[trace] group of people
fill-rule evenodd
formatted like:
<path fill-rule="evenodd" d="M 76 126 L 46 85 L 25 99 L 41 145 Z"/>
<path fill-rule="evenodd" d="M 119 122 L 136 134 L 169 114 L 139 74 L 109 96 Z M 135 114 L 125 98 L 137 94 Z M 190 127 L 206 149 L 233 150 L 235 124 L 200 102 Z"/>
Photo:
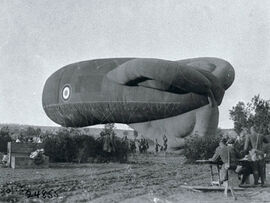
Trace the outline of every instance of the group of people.
<path fill-rule="evenodd" d="M 138 148 L 140 153 L 145 153 L 149 148 L 148 140 L 143 137 L 141 139 L 137 140 L 138 139 L 133 140 L 129 140 L 125 135 L 121 140 L 122 144 L 126 147 L 129 152 L 134 153 L 136 152 L 136 141 L 138 144 Z M 117 147 L 116 144 L 116 136 L 113 134 L 108 134 L 104 136 L 103 141 L 103 151 L 108 152 L 106 153 L 111 153 L 115 152 Z"/>
<path fill-rule="evenodd" d="M 25 143 L 42 143 L 42 140 L 40 136 L 36 136 L 27 138 L 28 137 L 24 138 L 23 136 L 19 137 L 18 137 L 15 142 L 18 143 L 22 143 L 20 142 Z"/>
<path fill-rule="evenodd" d="M 265 154 L 263 150 L 263 143 L 268 143 L 268 140 L 261 134 L 257 132 L 254 127 L 249 128 L 251 129 L 243 128 L 239 137 L 235 140 L 226 138 L 222 138 L 213 156 L 210 160 L 215 162 L 222 161 L 222 164 L 220 172 L 221 183 L 228 181 L 228 170 L 235 170 L 235 172 L 242 176 L 240 187 L 241 186 L 246 183 L 250 174 L 253 174 L 254 180 L 254 185 L 259 185 L 259 178 L 260 180 L 261 186 L 264 186 L 265 180 Z"/>
<path fill-rule="evenodd" d="M 147 140 L 146 139 L 142 137 L 139 141 L 138 139 L 138 145 L 139 151 L 140 153 L 144 153 L 149 149 L 149 145 Z"/>
<path fill-rule="evenodd" d="M 155 149 L 156 153 L 160 150 L 161 151 L 165 151 L 166 153 L 167 149 L 167 145 L 168 147 L 167 142 L 168 140 L 165 134 L 163 136 L 163 145 L 160 145 L 157 140 L 156 138 L 155 143 Z"/>

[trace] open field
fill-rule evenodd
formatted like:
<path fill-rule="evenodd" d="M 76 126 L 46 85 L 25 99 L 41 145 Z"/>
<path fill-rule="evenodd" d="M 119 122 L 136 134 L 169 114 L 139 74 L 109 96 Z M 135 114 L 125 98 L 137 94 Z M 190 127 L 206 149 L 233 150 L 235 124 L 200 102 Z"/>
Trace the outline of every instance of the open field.
<path fill-rule="evenodd" d="M 185 158 L 175 156 L 147 154 L 130 157 L 130 162 L 126 164 L 113 163 L 103 164 L 51 164 L 50 169 L 18 169 L 0 168 L 0 180 L 1 188 L 0 201 L 4 202 L 8 201 L 13 202 L 229 202 L 233 201 L 231 195 L 226 199 L 221 192 L 214 192 L 202 193 L 194 192 L 181 188 L 181 185 L 208 185 L 210 181 L 210 174 L 208 165 L 199 165 L 183 164 Z M 259 187 L 236 192 L 238 199 L 236 202 L 270 202 L 270 187 L 263 188 Z M 270 166 L 268 165 L 267 175 L 270 180 L 269 176 Z"/>

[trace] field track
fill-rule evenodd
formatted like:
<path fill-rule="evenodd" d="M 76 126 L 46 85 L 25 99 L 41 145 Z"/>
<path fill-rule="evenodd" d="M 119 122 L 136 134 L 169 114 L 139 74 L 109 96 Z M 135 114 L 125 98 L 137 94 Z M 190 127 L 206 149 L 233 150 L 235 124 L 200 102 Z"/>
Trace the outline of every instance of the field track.
<path fill-rule="evenodd" d="M 199 165 L 183 164 L 185 158 L 176 156 L 160 154 L 156 155 L 152 154 L 142 155 L 138 154 L 129 158 L 129 163 L 123 164 L 116 163 L 100 164 L 51 164 L 50 169 L 16 169 L 0 168 L 0 183 L 1 187 L 0 202 L 67 202 L 128 202 L 225 202 L 232 201 L 232 198 L 226 199 L 221 192 L 214 192 L 204 193 L 194 192 L 181 188 L 181 185 L 208 185 L 210 181 L 210 174 L 208 165 Z M 258 187 L 236 192 L 238 198 L 238 202 L 270 202 L 270 187 L 262 188 Z M 270 168 L 268 164 L 268 183 L 270 178 L 269 175 Z"/>

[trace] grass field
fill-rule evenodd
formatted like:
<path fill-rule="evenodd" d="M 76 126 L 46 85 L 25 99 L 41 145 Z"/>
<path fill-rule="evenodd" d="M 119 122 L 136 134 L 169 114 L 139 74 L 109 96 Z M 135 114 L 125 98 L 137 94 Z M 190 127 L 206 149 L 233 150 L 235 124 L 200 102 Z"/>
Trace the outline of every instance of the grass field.
<path fill-rule="evenodd" d="M 209 185 L 210 181 L 210 174 L 208 165 L 199 165 L 183 164 L 185 158 L 171 155 L 164 156 L 164 154 L 154 155 L 155 154 L 139 155 L 139 154 L 129 158 L 129 163 L 125 164 L 114 163 L 102 164 L 51 164 L 50 169 L 18 169 L 0 168 L 0 202 L 101 202 L 229 202 L 233 201 L 231 196 L 225 198 L 222 192 L 212 192 L 202 193 L 189 191 L 181 187 L 181 185 Z M 270 187 L 262 188 L 258 187 L 235 192 L 238 198 L 237 202 L 270 202 Z M 268 173 L 270 169 L 268 164 Z M 268 180 L 270 179 L 268 174 Z"/>

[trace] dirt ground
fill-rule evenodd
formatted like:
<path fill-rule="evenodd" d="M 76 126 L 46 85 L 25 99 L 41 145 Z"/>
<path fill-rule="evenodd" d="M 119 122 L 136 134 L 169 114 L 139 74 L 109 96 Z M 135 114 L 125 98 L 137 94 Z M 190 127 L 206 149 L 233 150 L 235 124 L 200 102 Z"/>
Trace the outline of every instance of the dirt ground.
<path fill-rule="evenodd" d="M 181 187 L 181 185 L 209 185 L 210 181 L 210 173 L 209 166 L 205 165 L 199 165 L 183 164 L 184 158 L 179 156 L 159 154 L 157 155 L 152 154 L 140 155 L 138 154 L 129 158 L 129 163 L 125 164 L 116 163 L 98 164 L 51 164 L 50 169 L 18 169 L 0 168 L 0 202 L 135 202 L 201 202 L 234 202 L 230 194 L 228 198 L 224 197 L 223 192 L 200 192 L 190 191 Z M 236 192 L 238 200 L 235 202 L 270 202 L 270 184 L 264 188 L 259 187 L 255 188 L 250 188 Z M 270 174 L 270 166 L 267 164 L 267 179 L 269 184 Z"/>

